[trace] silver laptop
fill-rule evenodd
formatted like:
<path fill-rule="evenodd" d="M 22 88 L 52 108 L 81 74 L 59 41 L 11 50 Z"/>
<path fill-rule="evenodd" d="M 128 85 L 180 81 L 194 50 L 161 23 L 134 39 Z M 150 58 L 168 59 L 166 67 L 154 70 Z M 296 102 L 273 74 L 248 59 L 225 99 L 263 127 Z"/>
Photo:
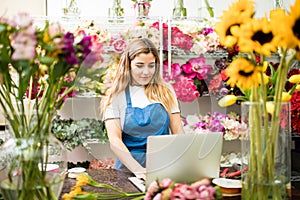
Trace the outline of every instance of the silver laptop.
<path fill-rule="evenodd" d="M 220 169 L 220 162 L 222 150 L 223 138 L 223 134 L 220 132 L 209 132 L 211 133 L 195 134 L 180 134 L 174 135 L 152 136 L 148 136 L 147 147 L 146 172 L 146 186 L 143 181 L 132 177 L 128 179 L 135 184 L 141 191 L 145 191 L 145 188 L 153 181 L 157 179 L 161 180 L 166 177 L 170 178 L 176 182 L 191 183 L 205 177 L 208 178 L 215 178 L 219 177 Z"/>

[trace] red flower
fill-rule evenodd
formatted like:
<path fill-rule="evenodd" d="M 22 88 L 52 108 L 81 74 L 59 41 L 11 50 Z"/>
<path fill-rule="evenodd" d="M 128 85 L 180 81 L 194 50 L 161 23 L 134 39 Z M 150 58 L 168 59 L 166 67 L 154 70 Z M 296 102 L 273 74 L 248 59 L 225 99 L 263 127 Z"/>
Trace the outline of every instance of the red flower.
<path fill-rule="evenodd" d="M 293 95 L 292 94 L 291 105 L 291 128 L 293 133 L 298 133 L 296 134 L 300 135 L 300 102 L 300 91 L 295 91 Z"/>

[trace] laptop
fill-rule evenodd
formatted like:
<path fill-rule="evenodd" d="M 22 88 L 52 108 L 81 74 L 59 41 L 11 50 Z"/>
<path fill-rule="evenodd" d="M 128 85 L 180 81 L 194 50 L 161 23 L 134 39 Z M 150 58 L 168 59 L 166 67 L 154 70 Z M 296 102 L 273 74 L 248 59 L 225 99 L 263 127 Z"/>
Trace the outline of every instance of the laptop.
<path fill-rule="evenodd" d="M 208 132 L 210 133 L 196 134 L 179 134 L 173 135 L 149 136 L 147 140 L 146 177 L 146 181 L 140 180 L 134 177 L 130 177 L 129 179 L 139 190 L 144 191 L 152 181 L 157 179 L 161 180 L 164 178 L 170 178 L 176 182 L 188 183 L 189 184 L 202 178 L 218 178 L 220 171 L 220 164 L 223 141 L 223 134 L 220 132 Z"/>

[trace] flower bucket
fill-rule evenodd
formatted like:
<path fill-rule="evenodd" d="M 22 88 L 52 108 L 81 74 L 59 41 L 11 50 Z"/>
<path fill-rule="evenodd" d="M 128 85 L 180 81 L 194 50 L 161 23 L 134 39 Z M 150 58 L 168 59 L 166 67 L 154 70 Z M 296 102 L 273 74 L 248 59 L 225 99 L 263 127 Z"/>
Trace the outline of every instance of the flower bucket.
<path fill-rule="evenodd" d="M 144 0 L 140 0 L 138 1 L 134 4 L 135 14 L 136 18 L 141 18 L 148 17 L 148 16 L 150 9 L 151 6 L 149 2 Z"/>
<path fill-rule="evenodd" d="M 28 199 L 58 199 L 62 189 L 67 169 L 67 164 L 66 151 L 58 140 L 54 136 L 49 136 L 47 139 L 38 143 L 32 138 L 27 139 L 23 138 L 13 138 L 6 141 L 0 148 L 0 160 L 2 168 L 1 173 L 1 179 L 0 186 L 2 195 L 5 200 Z"/>
<path fill-rule="evenodd" d="M 288 186 L 290 185 L 291 167 L 291 154 L 290 117 L 290 103 L 279 103 L 280 109 L 279 115 L 276 117 L 272 108 L 276 107 L 276 102 L 267 102 L 267 113 L 262 112 L 264 104 L 256 102 L 242 102 L 242 122 L 245 123 L 247 128 L 243 130 L 242 137 L 241 147 L 242 155 L 242 199 L 247 200 L 253 200 L 257 199 L 261 200 L 268 199 L 286 199 L 288 196 Z M 274 123 L 274 120 L 278 120 L 278 123 Z"/>

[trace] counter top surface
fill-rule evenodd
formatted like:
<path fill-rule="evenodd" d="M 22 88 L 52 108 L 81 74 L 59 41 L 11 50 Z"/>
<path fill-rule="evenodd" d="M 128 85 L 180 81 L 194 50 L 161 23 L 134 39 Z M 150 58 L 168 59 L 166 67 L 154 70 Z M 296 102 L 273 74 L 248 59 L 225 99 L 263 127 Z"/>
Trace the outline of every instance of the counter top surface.
<path fill-rule="evenodd" d="M 95 180 L 101 183 L 105 183 L 122 190 L 125 192 L 139 192 L 139 191 L 128 179 L 128 177 L 132 176 L 132 174 L 128 173 L 121 172 L 117 170 L 113 169 L 100 169 L 94 170 L 87 170 L 88 174 Z M 76 184 L 76 180 L 74 179 L 66 178 L 64 182 L 64 185 L 61 194 L 62 196 L 64 193 L 68 193 L 70 192 L 70 188 L 74 186 Z M 99 192 L 108 192 L 106 191 L 108 190 L 91 187 L 86 187 L 87 192 L 88 191 Z M 235 200 L 241 200 L 240 196 L 236 196 L 234 197 L 224 197 L 224 200 L 226 199 Z"/>

